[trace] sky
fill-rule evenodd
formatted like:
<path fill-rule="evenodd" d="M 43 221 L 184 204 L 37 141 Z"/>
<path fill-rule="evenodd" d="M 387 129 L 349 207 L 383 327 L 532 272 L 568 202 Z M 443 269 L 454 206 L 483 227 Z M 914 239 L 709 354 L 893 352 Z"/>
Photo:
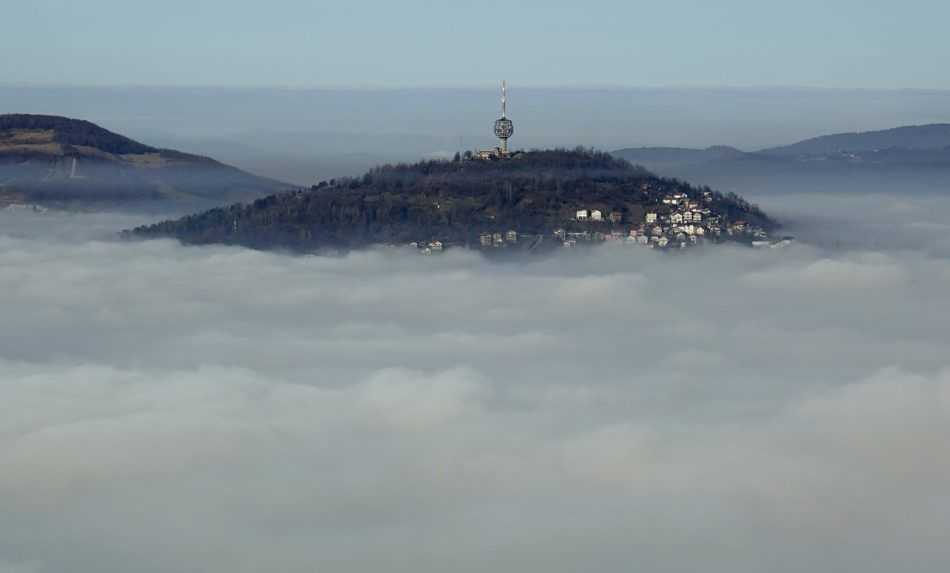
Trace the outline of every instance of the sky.
<path fill-rule="evenodd" d="M 949 561 L 950 379 L 946 317 L 950 310 L 950 200 L 894 196 L 791 197 L 765 204 L 803 240 L 786 249 L 715 248 L 673 256 L 625 246 L 509 264 L 493 263 L 464 250 L 438 257 L 370 250 L 339 257 L 296 257 L 232 247 L 184 247 L 172 241 L 118 242 L 111 233 L 143 219 L 113 214 L 0 213 L 0 570 L 4 573 L 105 573 L 182 571 L 484 572 L 566 573 L 584 570 L 637 571 L 915 573 L 945 570 Z M 839 247 L 829 232 L 852 238 Z"/>
<path fill-rule="evenodd" d="M 171 0 L 160 2 L 117 0 L 7 2 L 3 9 L 6 26 L 0 40 L 0 77 L 4 83 L 91 85 L 343 86 L 366 87 L 492 85 L 503 77 L 521 86 L 792 86 L 899 89 L 949 89 L 950 78 L 939 70 L 950 54 L 944 27 L 950 16 L 950 4 L 939 0 L 912 0 L 898 3 L 879 0 L 802 0 L 795 2 L 739 0 L 672 0 L 665 2 L 627 0 L 474 2 L 422 0 L 386 1 L 380 0 L 235 2 L 227 0 Z"/>

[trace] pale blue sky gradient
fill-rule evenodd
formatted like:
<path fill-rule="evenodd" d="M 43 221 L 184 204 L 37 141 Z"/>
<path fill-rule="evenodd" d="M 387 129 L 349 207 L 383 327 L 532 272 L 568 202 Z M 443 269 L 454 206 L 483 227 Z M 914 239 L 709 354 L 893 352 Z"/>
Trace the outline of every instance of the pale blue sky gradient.
<path fill-rule="evenodd" d="M 3 1 L 4 32 L 0 36 L 0 83 L 99 85 L 348 86 L 370 87 L 488 85 L 504 77 L 519 85 L 726 86 L 791 86 L 950 89 L 950 75 L 944 71 L 950 48 L 946 27 L 950 19 L 950 3 L 943 0 L 802 0 L 782 2 L 741 0 L 652 0 L 520 1 L 342 0 L 335 2 L 292 0 L 165 0 L 161 2 L 124 0 L 35 0 L 16 2 Z"/>

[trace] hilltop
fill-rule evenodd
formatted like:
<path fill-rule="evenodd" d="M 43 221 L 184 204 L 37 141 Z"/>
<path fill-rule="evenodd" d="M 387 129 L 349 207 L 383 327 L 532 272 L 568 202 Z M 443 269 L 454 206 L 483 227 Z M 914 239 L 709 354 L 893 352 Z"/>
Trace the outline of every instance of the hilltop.
<path fill-rule="evenodd" d="M 827 193 L 846 192 L 893 192 L 896 188 L 906 192 L 945 193 L 950 184 L 950 124 L 932 124 L 856 133 L 839 133 L 804 140 L 793 144 L 749 152 L 722 146 L 703 149 L 665 148 L 628 148 L 615 151 L 614 155 L 642 165 L 662 175 L 680 178 L 746 193 L 769 191 L 803 191 Z"/>
<path fill-rule="evenodd" d="M 0 206 L 27 203 L 68 208 L 148 207 L 153 208 L 207 207 L 212 205 L 256 198 L 288 188 L 285 184 L 255 176 L 207 157 L 152 147 L 107 130 L 91 122 L 55 116 L 15 114 L 0 116 Z"/>
<path fill-rule="evenodd" d="M 377 167 L 358 178 L 325 181 L 307 190 L 272 195 L 247 204 L 239 204 L 135 229 L 128 234 L 140 237 L 174 237 L 191 244 L 224 243 L 263 249 L 277 248 L 298 251 L 356 248 L 376 244 L 429 246 L 440 249 L 445 246 L 538 248 L 608 240 L 645 237 L 645 243 L 661 246 L 732 240 L 752 242 L 777 226 L 756 207 L 733 195 L 727 195 L 657 176 L 605 153 L 579 149 L 525 152 L 509 160 L 487 161 L 457 157 L 452 161 L 434 161 Z"/>

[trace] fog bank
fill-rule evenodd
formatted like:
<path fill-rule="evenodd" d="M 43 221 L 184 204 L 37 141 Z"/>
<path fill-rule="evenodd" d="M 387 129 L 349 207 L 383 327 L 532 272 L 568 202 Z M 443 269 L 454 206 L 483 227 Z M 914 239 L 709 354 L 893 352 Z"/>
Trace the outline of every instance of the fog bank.
<path fill-rule="evenodd" d="M 184 247 L 172 241 L 116 242 L 110 231 L 140 222 L 126 217 L 0 214 L 0 572 L 248 571 L 485 571 L 572 572 L 582 570 L 844 572 L 936 571 L 950 564 L 950 506 L 944 493 L 950 474 L 950 365 L 944 351 L 950 344 L 950 246 L 943 237 L 950 204 L 890 196 L 853 200 L 785 196 L 762 207 L 785 218 L 802 241 L 787 249 L 714 248 L 670 256 L 641 249 L 611 248 L 514 264 L 497 264 L 463 251 L 430 258 L 379 249 L 338 258 L 296 257 L 220 247 Z"/>

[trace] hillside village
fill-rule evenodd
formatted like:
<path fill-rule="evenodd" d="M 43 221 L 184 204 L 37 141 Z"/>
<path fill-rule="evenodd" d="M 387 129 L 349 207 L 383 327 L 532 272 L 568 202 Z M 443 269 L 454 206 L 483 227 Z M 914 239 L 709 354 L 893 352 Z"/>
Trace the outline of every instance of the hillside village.
<path fill-rule="evenodd" d="M 516 229 L 480 233 L 476 248 L 489 251 L 500 249 L 534 250 L 540 247 L 560 246 L 566 248 L 607 243 L 657 249 L 683 249 L 711 243 L 729 241 L 741 243 L 757 248 L 786 246 L 792 241 L 791 237 L 773 238 L 764 227 L 739 219 L 731 220 L 715 211 L 713 204 L 719 194 L 707 189 L 692 195 L 684 192 L 663 193 L 656 205 L 635 214 L 628 210 L 595 208 L 579 208 L 567 217 L 564 225 L 544 234 L 521 232 Z M 416 241 L 407 245 L 426 255 L 438 253 L 453 245 L 444 240 L 435 239 L 430 241 Z M 644 184 L 643 192 L 656 191 Z"/>

